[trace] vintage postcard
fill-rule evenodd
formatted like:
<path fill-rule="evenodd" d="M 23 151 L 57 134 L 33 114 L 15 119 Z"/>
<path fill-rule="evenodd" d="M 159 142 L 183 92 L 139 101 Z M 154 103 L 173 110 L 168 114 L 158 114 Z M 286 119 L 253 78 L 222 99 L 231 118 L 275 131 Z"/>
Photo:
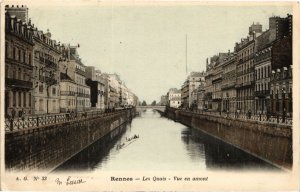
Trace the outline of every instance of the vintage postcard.
<path fill-rule="evenodd" d="M 299 68 L 299 2 L 274 2 L 148 1 L 107 1 L 93 0 L 15 1 L 3 0 L 1 4 L 1 141 L 1 190 L 12 191 L 174 191 L 295 191 L 299 190 Z"/>

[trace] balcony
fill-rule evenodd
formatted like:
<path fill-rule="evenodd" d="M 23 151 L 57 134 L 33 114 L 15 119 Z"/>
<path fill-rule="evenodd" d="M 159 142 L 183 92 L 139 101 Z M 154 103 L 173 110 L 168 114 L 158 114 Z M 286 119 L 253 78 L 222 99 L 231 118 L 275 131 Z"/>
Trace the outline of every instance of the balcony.
<path fill-rule="evenodd" d="M 58 65 L 52 61 L 51 61 L 47 59 L 45 59 L 45 62 L 48 68 L 49 67 L 55 69 L 59 68 L 58 67 Z"/>
<path fill-rule="evenodd" d="M 254 85 L 254 81 L 246 81 L 248 82 L 244 82 L 242 85 L 242 87 L 250 87 Z"/>
<path fill-rule="evenodd" d="M 41 75 L 39 75 L 39 80 L 42 82 L 44 82 L 48 85 L 54 85 L 58 83 L 56 79 L 50 77 L 46 77 Z"/>
<path fill-rule="evenodd" d="M 26 89 L 32 89 L 33 87 L 33 83 L 29 81 L 18 80 L 18 79 L 5 78 L 5 84 L 9 87 L 21 88 Z"/>
<path fill-rule="evenodd" d="M 258 97 L 265 97 L 269 95 L 270 95 L 270 91 L 268 90 L 263 90 L 261 91 L 255 91 L 255 96 Z"/>
<path fill-rule="evenodd" d="M 221 86 L 222 91 L 223 90 L 233 88 L 237 85 L 233 82 L 231 83 L 225 84 Z"/>
<path fill-rule="evenodd" d="M 75 96 L 75 92 L 71 91 L 61 91 L 60 94 L 62 96 Z"/>
<path fill-rule="evenodd" d="M 76 68 L 75 72 L 83 76 L 86 76 L 86 72 L 85 72 L 82 70 L 78 68 Z"/>
<path fill-rule="evenodd" d="M 77 96 L 80 97 L 89 98 L 91 96 L 89 94 L 79 93 L 77 93 Z"/>

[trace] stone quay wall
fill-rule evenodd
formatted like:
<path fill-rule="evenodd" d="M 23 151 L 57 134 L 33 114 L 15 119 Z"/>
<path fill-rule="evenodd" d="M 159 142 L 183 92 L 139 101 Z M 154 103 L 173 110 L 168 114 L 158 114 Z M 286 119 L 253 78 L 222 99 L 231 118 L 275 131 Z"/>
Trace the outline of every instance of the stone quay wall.
<path fill-rule="evenodd" d="M 273 165 L 286 170 L 292 169 L 293 160 L 292 159 L 293 155 L 292 144 L 292 126 L 273 123 L 255 121 L 251 121 L 244 119 L 238 119 L 207 114 L 201 114 L 168 108 L 164 114 L 167 117 L 193 128 L 198 129 L 238 148 L 270 163 Z"/>
<path fill-rule="evenodd" d="M 58 124 L 45 126 L 31 129 L 27 129 L 10 132 L 5 134 L 5 164 L 6 170 L 11 171 L 39 170 L 50 171 L 54 169 L 79 152 L 105 135 L 109 133 L 121 125 L 132 119 L 135 115 L 135 109 L 129 109 L 116 112 L 108 115 L 98 116 L 77 120 L 75 119 L 71 121 Z"/>

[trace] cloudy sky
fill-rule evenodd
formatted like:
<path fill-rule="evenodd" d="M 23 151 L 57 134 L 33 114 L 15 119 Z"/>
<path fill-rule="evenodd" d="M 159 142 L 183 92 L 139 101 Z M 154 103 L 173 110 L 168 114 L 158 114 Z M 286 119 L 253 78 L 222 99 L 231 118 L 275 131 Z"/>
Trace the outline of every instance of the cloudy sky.
<path fill-rule="evenodd" d="M 75 45 L 80 44 L 79 53 L 85 65 L 95 66 L 103 72 L 119 74 L 128 87 L 138 96 L 140 100 L 146 100 L 148 104 L 154 100 L 159 101 L 161 95 L 166 93 L 170 87 L 180 88 L 186 77 L 185 47 L 186 35 L 188 48 L 187 54 L 188 72 L 205 70 L 205 59 L 218 53 L 233 50 L 235 42 L 248 35 L 248 28 L 254 21 L 263 24 L 263 30 L 268 29 L 268 18 L 274 15 L 285 17 L 287 13 L 292 13 L 292 7 L 287 4 L 279 6 L 272 4 L 258 6 L 246 4 L 241 5 L 233 4 L 229 5 L 195 4 L 191 5 L 185 4 L 165 4 L 161 5 L 149 4 L 140 4 L 132 5 L 103 3 L 99 1 L 94 4 L 89 1 L 83 1 L 88 3 L 78 6 L 70 1 L 65 1 L 61 3 L 52 3 L 52 6 L 41 4 L 28 4 L 29 10 L 29 16 L 34 24 L 41 30 L 49 29 L 54 39 L 63 43 L 68 43 Z"/>

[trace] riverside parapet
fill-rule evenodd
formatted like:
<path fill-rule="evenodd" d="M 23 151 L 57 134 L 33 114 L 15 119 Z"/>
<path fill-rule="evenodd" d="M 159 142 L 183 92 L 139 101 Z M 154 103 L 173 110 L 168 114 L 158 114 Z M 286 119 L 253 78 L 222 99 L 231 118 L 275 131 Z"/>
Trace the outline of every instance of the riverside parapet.
<path fill-rule="evenodd" d="M 135 115 L 135 108 L 132 109 L 124 110 L 106 115 L 98 116 L 71 121 L 58 124 L 29 129 L 26 129 L 8 133 L 5 134 L 5 164 L 6 170 L 11 171 L 38 170 L 50 171 L 57 167 L 76 154 L 88 146 L 114 130 L 121 125 L 130 121 Z"/>

